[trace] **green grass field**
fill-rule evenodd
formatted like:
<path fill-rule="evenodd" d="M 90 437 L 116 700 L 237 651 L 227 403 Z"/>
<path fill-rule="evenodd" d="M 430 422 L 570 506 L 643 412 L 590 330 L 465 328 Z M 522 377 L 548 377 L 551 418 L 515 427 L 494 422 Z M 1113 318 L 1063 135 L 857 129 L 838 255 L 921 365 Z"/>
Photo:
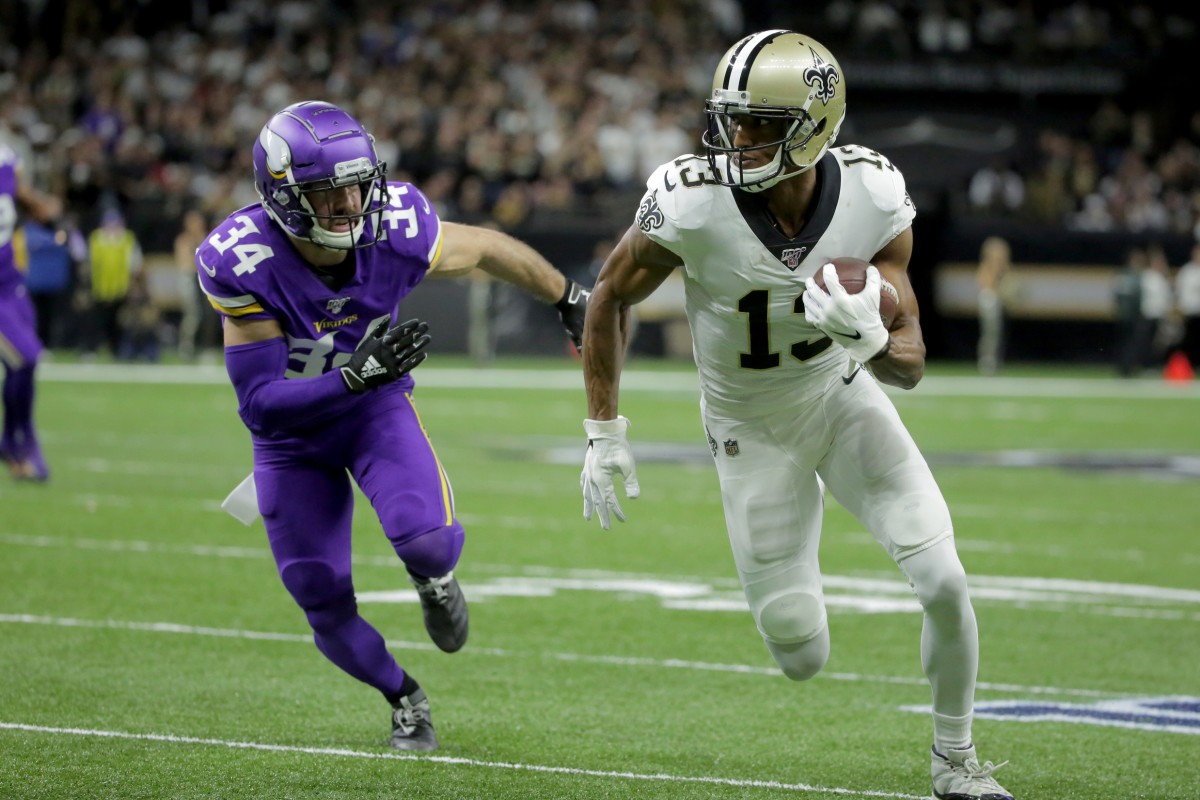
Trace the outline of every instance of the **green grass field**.
<path fill-rule="evenodd" d="M 642 498 L 625 504 L 630 521 L 609 532 L 582 521 L 578 481 L 585 407 L 576 365 L 525 362 L 472 371 L 439 356 L 418 371 L 417 405 L 453 483 L 468 542 L 458 573 L 472 606 L 472 639 L 460 654 L 443 655 L 427 641 L 413 591 L 364 501 L 355 520 L 356 583 L 363 611 L 430 694 L 443 749 L 430 756 L 406 757 L 387 748 L 388 708 L 376 692 L 336 671 L 313 647 L 304 618 L 278 582 L 260 521 L 248 529 L 219 511 L 219 502 L 250 467 L 250 445 L 221 369 L 173 367 L 139 370 L 47 364 L 37 413 L 54 479 L 45 486 L 0 481 L 0 798 L 513 798 L 928 798 L 929 717 L 912 711 L 930 702 L 917 655 L 920 616 L 898 570 L 851 516 L 831 502 L 821 548 L 834 652 L 823 675 L 800 685 L 777 675 L 739 592 L 727 546 L 715 477 L 698 421 L 694 373 L 681 365 L 635 364 L 621 398 L 639 460 Z M 980 716 L 974 728 L 982 759 L 1011 761 L 997 776 L 1021 800 L 1196 799 L 1200 789 L 1200 391 L 1152 380 L 1125 382 L 1060 369 L 987 381 L 935 368 L 917 390 L 893 396 L 947 495 L 975 600 L 983 651 L 977 702 L 1060 704 L 1058 722 Z"/>

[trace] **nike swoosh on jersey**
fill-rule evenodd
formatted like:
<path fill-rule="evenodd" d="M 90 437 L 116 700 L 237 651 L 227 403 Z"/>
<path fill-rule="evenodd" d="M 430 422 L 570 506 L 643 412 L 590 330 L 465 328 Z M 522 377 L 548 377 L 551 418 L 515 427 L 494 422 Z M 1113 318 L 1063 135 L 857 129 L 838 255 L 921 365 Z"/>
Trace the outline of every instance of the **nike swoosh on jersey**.
<path fill-rule="evenodd" d="M 861 370 L 861 366 L 859 366 L 848 376 L 843 376 L 842 380 L 845 385 L 850 385 L 850 384 Z"/>
<path fill-rule="evenodd" d="M 197 256 L 197 261 L 201 267 L 209 277 L 215 277 L 216 271 L 216 267 L 208 267 L 200 256 Z"/>
<path fill-rule="evenodd" d="M 828 333 L 848 339 L 853 340 L 858 340 L 862 338 L 862 334 L 857 330 L 852 333 L 853 334 L 839 331 L 827 331 Z"/>

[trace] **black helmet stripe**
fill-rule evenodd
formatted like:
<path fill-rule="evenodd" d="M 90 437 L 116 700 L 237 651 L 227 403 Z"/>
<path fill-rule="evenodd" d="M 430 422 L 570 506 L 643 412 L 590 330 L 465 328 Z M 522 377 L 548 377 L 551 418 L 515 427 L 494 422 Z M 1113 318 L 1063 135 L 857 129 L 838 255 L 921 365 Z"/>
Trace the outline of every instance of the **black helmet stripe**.
<path fill-rule="evenodd" d="M 742 42 L 730 57 L 729 63 L 723 81 L 723 88 L 728 89 L 742 91 L 746 89 L 751 67 L 755 59 L 764 47 L 780 35 L 790 32 L 782 29 L 775 29 L 761 32 L 746 38 Z"/>

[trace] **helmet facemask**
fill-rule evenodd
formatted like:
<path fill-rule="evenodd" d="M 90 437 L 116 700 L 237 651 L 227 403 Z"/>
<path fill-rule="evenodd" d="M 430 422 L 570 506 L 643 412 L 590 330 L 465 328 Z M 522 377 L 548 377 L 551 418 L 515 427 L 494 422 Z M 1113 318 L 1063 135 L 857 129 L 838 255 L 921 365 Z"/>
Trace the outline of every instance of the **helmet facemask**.
<path fill-rule="evenodd" d="M 823 133 L 828 119 L 814 121 L 805 107 L 765 107 L 748 105 L 748 93 L 715 89 L 713 99 L 706 101 L 706 114 L 709 120 L 708 129 L 701 138 L 713 170 L 723 184 L 740 188 L 750 192 L 757 192 L 773 186 L 783 179 L 797 175 L 812 167 L 824 152 L 824 147 L 817 158 L 799 162 L 791 155 L 797 151 L 803 151 L 814 137 Z M 738 127 L 763 119 L 782 121 L 785 125 L 783 136 L 772 141 L 739 147 L 734 144 Z M 740 166 L 738 157 L 758 151 L 774 152 L 770 161 L 762 166 L 746 169 Z"/>

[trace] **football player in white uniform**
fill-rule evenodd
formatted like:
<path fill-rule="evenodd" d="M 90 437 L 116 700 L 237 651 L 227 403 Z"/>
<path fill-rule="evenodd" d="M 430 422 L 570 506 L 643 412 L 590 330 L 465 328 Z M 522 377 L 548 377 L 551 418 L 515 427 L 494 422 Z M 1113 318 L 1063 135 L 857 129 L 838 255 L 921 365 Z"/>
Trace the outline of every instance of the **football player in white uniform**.
<path fill-rule="evenodd" d="M 582 342 L 589 417 L 584 423 L 589 442 L 581 477 L 585 520 L 597 515 L 603 528 L 625 517 L 613 483 L 620 480 L 629 499 L 640 493 L 627 433 L 630 421 L 618 413 L 618 384 L 626 346 L 629 310 L 681 267 L 701 389 L 701 414 L 719 475 L 728 535 L 746 598 L 767 647 L 783 672 L 794 680 L 807 680 L 821 671 L 831 650 L 817 558 L 825 487 L 868 528 L 908 577 L 925 611 L 920 655 L 933 695 L 932 795 L 943 800 L 1012 800 L 992 776 L 995 765 L 978 762 L 971 735 L 978 652 L 977 627 L 946 504 L 927 464 L 877 380 L 908 389 L 922 378 L 925 353 L 916 300 L 907 273 L 915 212 L 900 172 L 881 154 L 857 145 L 832 147 L 846 111 L 846 80 L 835 57 L 817 41 L 792 31 L 768 30 L 744 38 L 727 51 L 716 69 L 703 156 L 684 155 L 652 173 L 634 223 L 603 266 L 589 304 Z M 845 255 L 868 260 L 867 285 L 859 294 L 848 294 L 827 261 Z M 888 330 L 880 320 L 879 295 L 881 277 L 898 289 L 900 304 Z M 822 268 L 827 291 L 811 279 Z"/>

